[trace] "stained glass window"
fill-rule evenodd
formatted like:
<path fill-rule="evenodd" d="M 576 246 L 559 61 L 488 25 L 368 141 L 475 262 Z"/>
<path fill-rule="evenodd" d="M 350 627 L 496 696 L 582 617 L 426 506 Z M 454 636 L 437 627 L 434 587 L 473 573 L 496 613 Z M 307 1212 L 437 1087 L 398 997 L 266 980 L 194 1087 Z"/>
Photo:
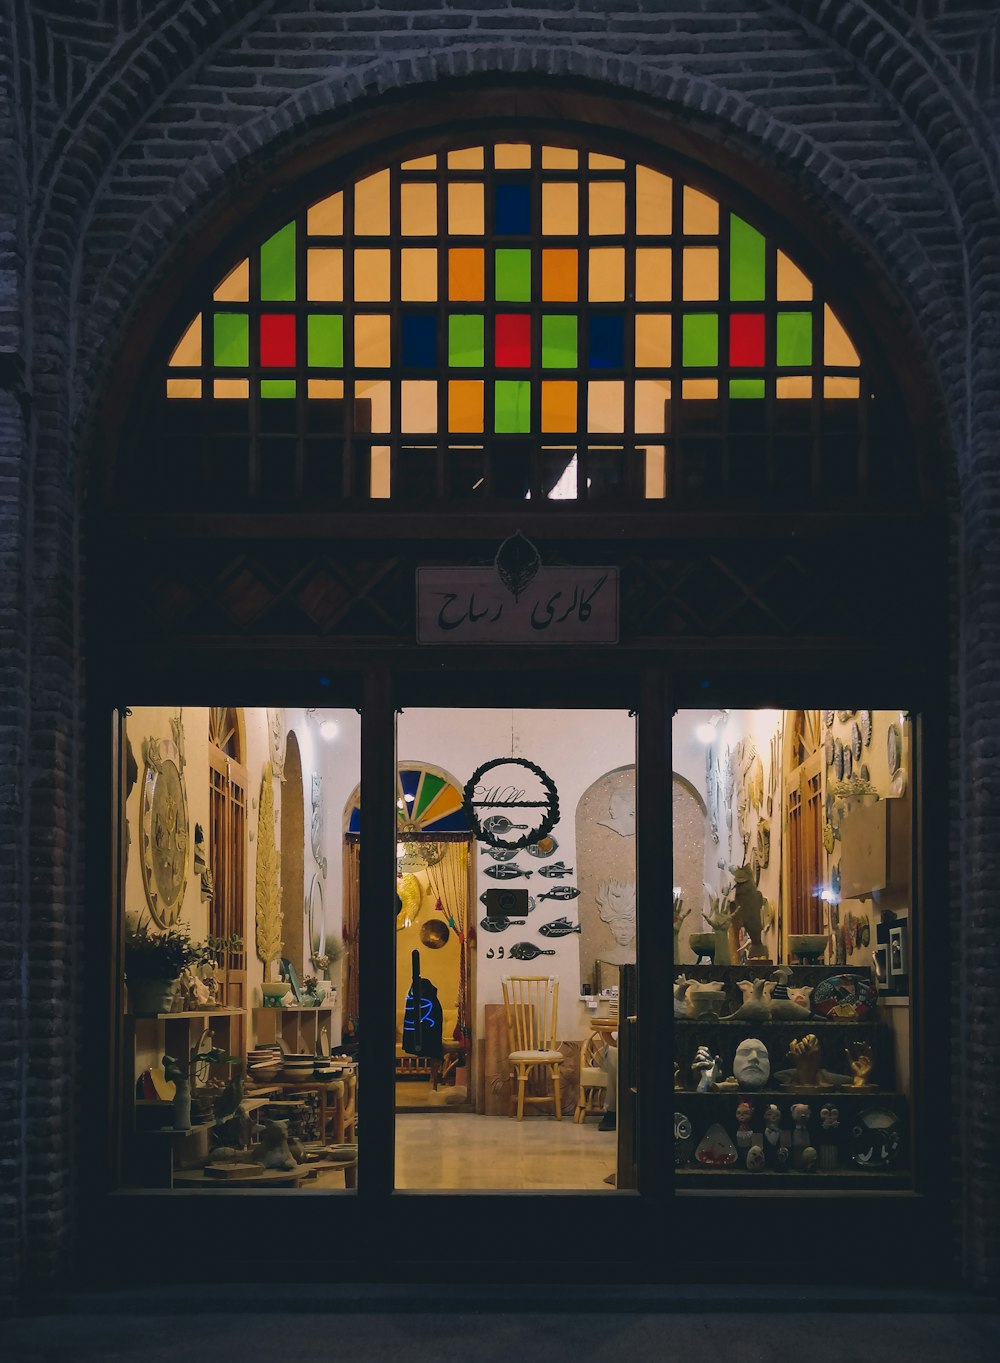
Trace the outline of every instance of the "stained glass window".
<path fill-rule="evenodd" d="M 873 397 L 855 345 L 836 310 L 785 246 L 713 194 L 661 169 L 611 155 L 533 142 L 497 142 L 412 157 L 347 184 L 304 209 L 231 268 L 183 331 L 169 360 L 165 391 L 173 430 L 188 429 L 221 427 L 206 409 L 218 405 L 248 442 L 248 495 L 313 493 L 334 498 L 660 499 L 749 486 L 816 489 L 833 432 L 859 477 L 866 459 L 864 406 Z"/>

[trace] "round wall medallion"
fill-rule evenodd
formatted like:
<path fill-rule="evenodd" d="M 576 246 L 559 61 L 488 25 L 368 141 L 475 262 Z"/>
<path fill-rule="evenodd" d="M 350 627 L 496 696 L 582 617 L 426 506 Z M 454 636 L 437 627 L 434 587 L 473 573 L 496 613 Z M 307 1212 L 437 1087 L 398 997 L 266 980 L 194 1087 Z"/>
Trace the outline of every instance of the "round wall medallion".
<path fill-rule="evenodd" d="M 508 757 L 494 759 L 483 764 L 472 773 L 463 791 L 463 807 L 476 839 L 493 847 L 520 849 L 545 839 L 559 819 L 558 793 L 554 782 L 542 768 L 525 758 Z M 523 769 L 513 774 L 503 769 L 512 767 Z M 526 770 L 533 779 L 527 780 L 523 774 Z"/>
<path fill-rule="evenodd" d="M 173 721 L 175 736 L 173 740 L 151 738 L 144 741 L 142 748 L 144 762 L 140 814 L 140 857 L 144 890 L 153 919 L 159 927 L 165 929 L 176 923 L 182 908 L 188 872 L 188 852 L 189 834 L 188 809 L 183 771 L 184 761 L 179 721 Z"/>

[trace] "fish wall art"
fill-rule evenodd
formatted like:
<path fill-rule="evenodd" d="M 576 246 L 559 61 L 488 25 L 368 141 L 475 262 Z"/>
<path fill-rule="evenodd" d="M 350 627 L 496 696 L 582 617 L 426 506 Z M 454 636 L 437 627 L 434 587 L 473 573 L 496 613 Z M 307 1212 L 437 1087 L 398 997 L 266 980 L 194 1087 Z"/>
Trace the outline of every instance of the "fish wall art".
<path fill-rule="evenodd" d="M 560 917 L 540 926 L 539 931 L 540 935 L 551 938 L 562 937 L 574 933 L 581 933 L 581 925 L 572 923 L 565 917 Z"/>
<path fill-rule="evenodd" d="M 534 872 L 523 869 L 519 866 L 505 862 L 501 862 L 484 868 L 484 874 L 496 880 L 510 880 L 522 877 L 530 877 Z"/>
<path fill-rule="evenodd" d="M 561 900 L 565 901 L 577 898 L 581 892 L 578 888 L 563 884 L 558 884 L 549 891 L 543 893 L 538 896 L 539 900 Z"/>
<path fill-rule="evenodd" d="M 574 867 L 568 867 L 560 860 L 539 868 L 539 874 L 544 877 L 549 878 L 560 878 L 574 873 Z"/>

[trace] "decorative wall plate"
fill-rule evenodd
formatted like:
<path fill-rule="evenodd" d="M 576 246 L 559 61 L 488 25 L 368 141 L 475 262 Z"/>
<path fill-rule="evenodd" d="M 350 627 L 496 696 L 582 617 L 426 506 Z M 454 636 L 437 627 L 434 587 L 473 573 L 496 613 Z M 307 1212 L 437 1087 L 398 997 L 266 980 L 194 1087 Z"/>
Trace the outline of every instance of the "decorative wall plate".
<path fill-rule="evenodd" d="M 558 848 L 558 841 L 553 837 L 549 835 L 540 839 L 535 843 L 529 843 L 524 850 L 529 854 L 538 858 L 550 857 Z M 512 855 L 517 851 L 513 848 Z"/>
<path fill-rule="evenodd" d="M 861 780 L 866 782 L 870 782 L 870 772 L 867 764 L 862 764 L 859 773 Z"/>
<path fill-rule="evenodd" d="M 900 729 L 897 724 L 891 723 L 887 733 L 887 755 L 890 775 L 894 775 L 900 768 L 902 748 L 902 741 Z"/>
<path fill-rule="evenodd" d="M 860 710 L 860 721 L 863 743 L 865 747 L 871 747 L 873 728 L 872 710 Z"/>
<path fill-rule="evenodd" d="M 849 780 L 853 774 L 853 763 L 854 759 L 851 747 L 845 746 L 843 750 L 843 778 Z"/>
<path fill-rule="evenodd" d="M 326 928 L 322 883 L 319 874 L 314 874 L 311 880 L 307 904 L 307 918 L 310 946 L 310 956 L 314 958 L 325 954 Z"/>
<path fill-rule="evenodd" d="M 854 1020 L 864 1020 L 871 1016 L 877 1001 L 877 990 L 866 975 L 839 973 L 826 977 L 815 989 L 812 1002 L 813 1010 L 817 1015 L 831 1019 Z"/>
<path fill-rule="evenodd" d="M 890 784 L 891 793 L 895 797 L 901 797 L 905 795 L 907 787 L 907 776 L 905 770 L 900 767 L 893 775 Z"/>
<path fill-rule="evenodd" d="M 486 846 L 481 849 L 482 852 L 497 862 L 505 862 L 511 860 L 517 856 L 518 849 L 514 848 L 505 848 Z"/>
<path fill-rule="evenodd" d="M 828 768 L 833 764 L 835 747 L 834 746 L 834 739 L 832 735 L 827 734 L 824 745 L 825 763 Z"/>
<path fill-rule="evenodd" d="M 895 1162 L 902 1147 L 902 1132 L 899 1117 L 892 1108 L 876 1106 L 864 1109 L 857 1116 L 853 1124 L 851 1133 L 850 1154 L 852 1162 L 862 1168 L 885 1170 Z"/>
<path fill-rule="evenodd" d="M 185 764 L 181 718 L 171 719 L 172 739 L 150 738 L 143 741 L 142 750 L 144 764 L 140 805 L 140 856 L 144 891 L 153 918 L 158 927 L 165 929 L 177 922 L 182 908 L 188 872 L 189 816 L 183 768 Z"/>
<path fill-rule="evenodd" d="M 862 749 L 862 732 L 858 722 L 853 722 L 851 729 L 851 750 L 855 760 L 860 760 Z"/>
<path fill-rule="evenodd" d="M 837 737 L 834 741 L 834 769 L 838 780 L 843 779 L 844 769 L 844 749 L 842 741 Z"/>

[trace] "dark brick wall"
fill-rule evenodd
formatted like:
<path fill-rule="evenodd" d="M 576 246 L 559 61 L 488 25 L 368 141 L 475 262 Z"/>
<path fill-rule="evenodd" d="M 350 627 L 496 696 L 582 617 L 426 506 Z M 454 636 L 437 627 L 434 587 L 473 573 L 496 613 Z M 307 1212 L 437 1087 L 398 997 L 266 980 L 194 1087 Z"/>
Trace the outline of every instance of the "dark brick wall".
<path fill-rule="evenodd" d="M 170 250 L 202 228 L 229 193 L 317 136 L 365 97 L 446 79 L 499 73 L 595 82 L 660 102 L 754 164 L 773 166 L 794 181 L 817 221 L 863 245 L 899 300 L 898 324 L 933 387 L 954 476 L 955 701 L 950 849 L 954 888 L 949 930 L 969 948 L 955 983 L 956 1107 L 965 1119 L 953 1173 L 957 1257 L 970 1282 L 1000 1286 L 1000 1167 L 993 1138 L 1000 1112 L 994 1026 L 1000 1000 L 995 895 L 1000 859 L 999 778 L 1000 508 L 998 317 L 998 150 L 1000 25 L 994 0 L 687 0 L 562 0 L 533 4 L 489 0 L 243 0 L 2 0 L 0 17 L 0 779 L 0 1271 L 8 1299 L 26 1282 L 50 1283 L 63 1265 L 74 1231 L 74 1089 L 66 1081 L 59 1033 L 72 1034 L 78 1003 L 82 915 L 82 726 L 79 540 L 90 430 L 111 368 Z M 66 983 L 42 1010 L 28 1010 L 28 981 L 42 971 Z"/>

